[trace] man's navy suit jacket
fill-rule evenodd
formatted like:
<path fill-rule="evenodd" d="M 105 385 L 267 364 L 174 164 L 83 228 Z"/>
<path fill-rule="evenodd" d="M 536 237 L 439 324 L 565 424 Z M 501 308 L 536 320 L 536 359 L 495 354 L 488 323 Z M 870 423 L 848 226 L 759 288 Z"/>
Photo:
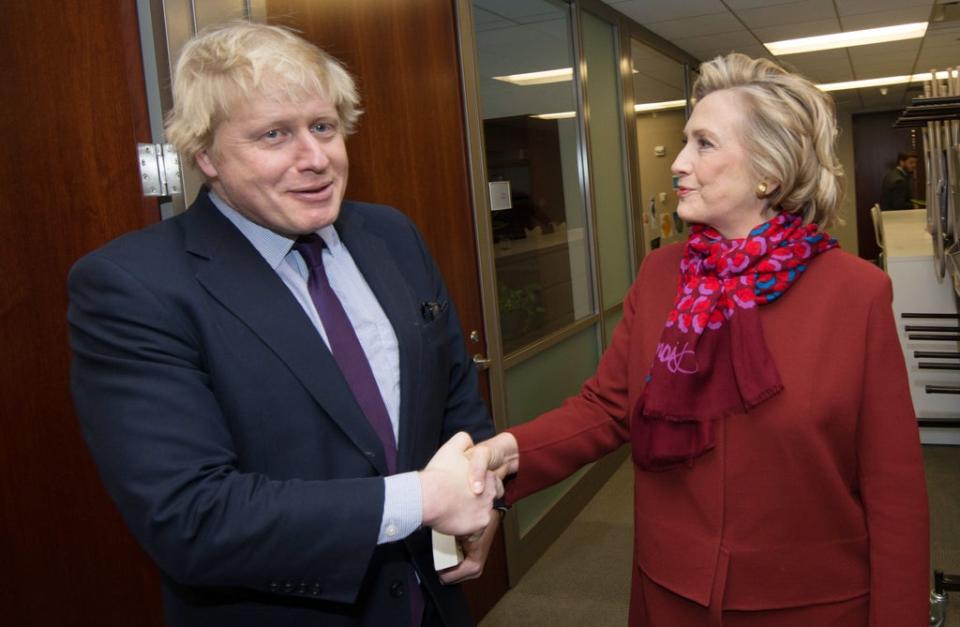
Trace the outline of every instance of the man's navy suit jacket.
<path fill-rule="evenodd" d="M 161 569 L 167 624 L 215 626 L 403 625 L 409 622 L 405 587 L 411 561 L 447 625 L 472 624 L 459 587 L 440 586 L 432 564 L 429 530 L 421 529 L 402 542 L 377 546 L 383 506 L 386 465 L 382 444 L 355 401 L 327 347 L 287 287 L 244 236 L 213 205 L 204 190 L 186 213 L 116 240 L 79 260 L 70 273 L 70 334 L 74 355 L 72 382 L 77 413 L 102 478 L 132 532 Z M 401 394 L 398 471 L 422 469 L 439 446 L 457 431 L 466 430 L 477 441 L 494 433 L 443 279 L 413 224 L 394 208 L 345 201 L 336 228 L 392 324 L 399 343 Z"/>

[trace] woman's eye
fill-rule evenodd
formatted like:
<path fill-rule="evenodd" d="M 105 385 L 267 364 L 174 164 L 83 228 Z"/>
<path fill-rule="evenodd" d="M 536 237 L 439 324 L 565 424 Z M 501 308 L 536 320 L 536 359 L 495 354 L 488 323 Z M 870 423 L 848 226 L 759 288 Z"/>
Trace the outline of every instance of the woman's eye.
<path fill-rule="evenodd" d="M 713 143 L 708 140 L 704 138 L 699 138 L 698 141 L 698 146 L 701 148 L 709 148 L 713 147 Z"/>

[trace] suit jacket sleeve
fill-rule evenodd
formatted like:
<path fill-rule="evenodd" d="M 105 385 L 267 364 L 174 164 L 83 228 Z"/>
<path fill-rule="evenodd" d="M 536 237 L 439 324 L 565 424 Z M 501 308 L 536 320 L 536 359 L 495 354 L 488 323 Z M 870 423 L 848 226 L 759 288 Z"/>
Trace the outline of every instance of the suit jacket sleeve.
<path fill-rule="evenodd" d="M 160 298 L 133 273 L 108 256 L 95 253 L 80 260 L 69 275 L 71 342 L 74 352 L 71 386 L 84 433 L 105 483 L 132 532 L 163 571 L 181 584 L 241 587 L 350 603 L 357 595 L 376 544 L 383 503 L 383 479 L 377 476 L 326 480 L 277 479 L 241 470 L 229 423 L 208 373 L 205 353 L 190 319 L 170 298 Z"/>
<path fill-rule="evenodd" d="M 866 517 L 870 547 L 870 626 L 887 627 L 926 624 L 928 613 L 929 543 L 929 521 L 927 495 L 916 421 L 907 382 L 908 378 L 891 308 L 892 292 L 889 278 L 884 277 L 883 288 L 874 301 L 869 316 L 866 340 L 859 433 L 858 467 L 861 493 Z"/>

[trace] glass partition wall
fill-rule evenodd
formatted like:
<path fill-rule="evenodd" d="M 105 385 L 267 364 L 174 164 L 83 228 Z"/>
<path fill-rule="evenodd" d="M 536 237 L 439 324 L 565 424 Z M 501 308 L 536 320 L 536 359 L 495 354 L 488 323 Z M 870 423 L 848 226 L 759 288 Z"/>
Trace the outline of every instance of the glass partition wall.
<path fill-rule="evenodd" d="M 642 207 L 643 251 L 647 252 L 686 237 L 686 228 L 677 213 L 677 199 L 673 186 L 671 165 L 683 147 L 683 128 L 686 121 L 687 91 L 684 65 L 637 40 L 631 40 L 630 50 L 635 103 L 638 156 L 638 169 Z"/>
<path fill-rule="evenodd" d="M 649 239 L 637 222 L 642 217 L 636 156 L 635 81 L 630 72 L 630 38 L 616 12 L 599 2 L 550 0 L 461 0 L 458 4 L 466 113 L 475 208 L 493 408 L 498 428 L 519 425 L 563 403 L 592 373 L 622 314 L 622 302 Z M 624 450 L 517 504 L 505 523 L 510 578 L 515 582 L 627 455 Z"/>
<path fill-rule="evenodd" d="M 521 0 L 508 3 L 494 0 L 473 1 L 476 31 L 480 102 L 489 192 L 501 336 L 505 353 L 512 353 L 595 313 L 588 219 L 581 176 L 580 154 L 582 139 L 578 109 L 578 94 L 572 70 L 575 58 L 568 7 L 545 0 Z"/>

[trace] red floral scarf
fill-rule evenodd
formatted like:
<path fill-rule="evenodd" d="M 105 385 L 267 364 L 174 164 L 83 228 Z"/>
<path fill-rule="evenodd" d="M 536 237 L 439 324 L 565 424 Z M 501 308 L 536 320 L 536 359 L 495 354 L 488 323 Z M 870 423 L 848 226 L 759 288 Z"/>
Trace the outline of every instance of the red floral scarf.
<path fill-rule="evenodd" d="M 746 238 L 726 240 L 713 228 L 694 224 L 680 265 L 680 278 L 674 306 L 668 316 L 645 387 L 631 414 L 631 435 L 634 460 L 644 469 L 665 469 L 691 460 L 715 447 L 715 422 L 725 416 L 744 412 L 781 391 L 784 385 L 766 346 L 757 307 L 775 301 L 797 280 L 813 257 L 836 246 L 837 242 L 811 224 L 804 226 L 799 215 L 781 212 L 773 219 L 753 229 Z"/>

